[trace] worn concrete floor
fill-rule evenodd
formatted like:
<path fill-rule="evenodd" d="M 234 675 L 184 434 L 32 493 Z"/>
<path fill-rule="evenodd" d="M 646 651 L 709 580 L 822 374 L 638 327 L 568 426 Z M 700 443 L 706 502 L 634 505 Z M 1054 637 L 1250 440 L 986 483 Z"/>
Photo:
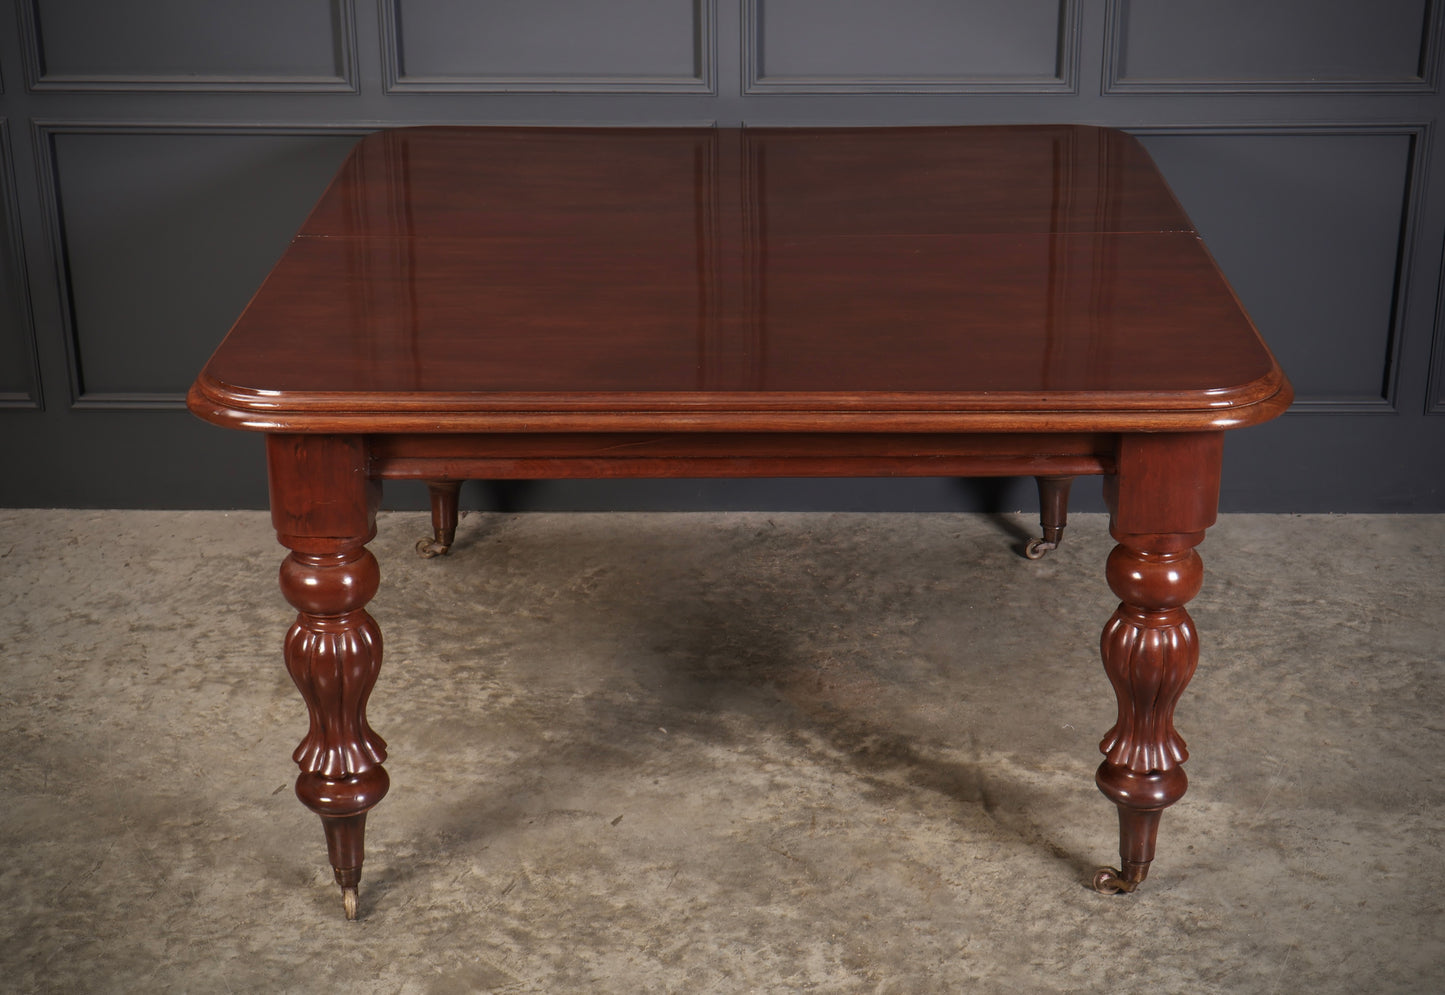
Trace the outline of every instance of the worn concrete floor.
<path fill-rule="evenodd" d="M 1112 721 L 1112 696 L 1096 656 L 1096 636 L 1114 605 L 1101 576 L 1110 541 L 1100 516 L 1076 516 L 1063 549 L 1035 564 L 1015 552 L 1025 519 L 954 515 L 694 514 L 467 516 L 453 556 L 425 562 L 410 552 L 424 518 L 387 514 L 375 543 L 384 588 L 371 606 L 388 640 L 371 716 L 391 747 L 392 792 L 371 817 L 360 922 L 344 922 L 317 821 L 293 799 L 290 752 L 305 728 L 304 710 L 281 665 L 278 645 L 291 616 L 274 583 L 281 556 L 263 514 L 0 511 L 0 541 L 0 991 L 64 992 L 646 993 L 869 992 L 1437 993 L 1445 989 L 1445 777 L 1445 517 L 1225 517 L 1201 549 L 1209 574 L 1194 607 L 1205 655 L 1178 718 L 1192 751 L 1190 794 L 1166 815 L 1153 877 L 1134 897 L 1102 898 L 1086 886 L 1092 868 L 1115 859 L 1114 811 L 1091 784 L 1099 737 Z"/>

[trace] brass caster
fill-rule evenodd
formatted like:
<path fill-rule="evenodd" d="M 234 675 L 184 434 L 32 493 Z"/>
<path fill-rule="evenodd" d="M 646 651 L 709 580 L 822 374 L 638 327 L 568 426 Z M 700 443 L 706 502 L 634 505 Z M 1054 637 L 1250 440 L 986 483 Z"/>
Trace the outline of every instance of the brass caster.
<path fill-rule="evenodd" d="M 1046 540 L 1042 538 L 1034 538 L 1027 543 L 1024 550 L 1024 555 L 1031 560 L 1041 559 L 1050 551 L 1058 548 L 1058 542 Z"/>
<path fill-rule="evenodd" d="M 355 922 L 358 918 L 358 906 L 359 902 L 358 891 L 356 888 L 343 888 L 342 894 L 346 920 Z"/>
<path fill-rule="evenodd" d="M 1119 870 L 1109 867 L 1102 867 L 1096 872 L 1092 880 L 1092 887 L 1101 894 L 1112 895 L 1123 893 L 1131 893 L 1136 890 L 1140 882 L 1127 880 Z"/>
<path fill-rule="evenodd" d="M 415 548 L 418 555 L 424 558 L 432 558 L 449 553 L 450 544 L 441 543 L 433 537 L 425 537 L 417 541 Z"/>

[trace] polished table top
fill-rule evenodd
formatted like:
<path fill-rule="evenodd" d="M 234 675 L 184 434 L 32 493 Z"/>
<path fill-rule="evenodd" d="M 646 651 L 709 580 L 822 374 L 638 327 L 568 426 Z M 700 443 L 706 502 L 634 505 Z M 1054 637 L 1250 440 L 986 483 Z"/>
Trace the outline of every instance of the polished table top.
<path fill-rule="evenodd" d="M 1120 132 L 1083 125 L 896 129 L 672 129 L 420 128 L 378 132 L 361 141 L 196 384 L 191 405 L 204 418 L 234 427 L 295 432 L 739 430 L 810 426 L 864 431 L 1203 430 L 1247 425 L 1275 416 L 1288 401 L 1289 387 L 1185 215 L 1137 140 Z"/>

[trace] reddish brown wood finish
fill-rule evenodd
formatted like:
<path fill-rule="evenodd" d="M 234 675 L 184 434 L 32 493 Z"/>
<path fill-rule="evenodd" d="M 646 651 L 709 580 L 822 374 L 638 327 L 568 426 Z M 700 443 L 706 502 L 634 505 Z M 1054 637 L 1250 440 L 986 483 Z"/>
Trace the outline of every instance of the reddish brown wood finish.
<path fill-rule="evenodd" d="M 1067 477 L 1104 473 L 1117 547 L 1106 574 L 1121 603 L 1103 636 L 1103 661 L 1119 702 L 1097 783 L 1120 810 L 1122 869 L 1104 875 L 1105 889 L 1132 890 L 1153 858 L 1159 815 L 1187 786 L 1172 714 L 1197 661 L 1197 642 L 1185 606 L 1203 579 L 1195 548 L 1215 516 L 1222 430 L 1267 421 L 1289 406 L 1290 387 L 1141 146 L 1120 132 L 1077 126 L 776 131 L 413 128 L 363 139 L 191 390 L 191 410 L 216 424 L 268 433 L 273 517 L 287 556 L 281 588 L 299 613 L 284 655 L 312 717 L 298 754 L 300 798 L 323 818 L 333 866 L 353 912 L 365 816 L 385 792 L 384 745 L 367 724 L 364 707 L 381 661 L 381 634 L 365 609 L 379 578 L 367 549 L 382 478 L 428 480 L 440 529 L 455 527 L 455 482 L 472 477 L 1026 475 L 1042 478 L 1046 529 L 1062 527 Z"/>
<path fill-rule="evenodd" d="M 267 446 L 273 520 L 280 542 L 292 551 L 281 566 L 279 586 L 299 615 L 285 638 L 283 658 L 309 710 L 310 729 L 292 756 L 301 771 L 295 786 L 297 797 L 322 819 L 335 878 L 343 892 L 348 918 L 355 918 L 367 812 L 383 798 L 390 784 L 384 766 L 386 744 L 367 723 L 366 705 L 383 658 L 380 628 L 364 608 L 379 588 L 379 567 L 365 545 L 374 535 L 379 486 L 367 473 L 365 441 L 355 437 L 271 435 Z"/>
<path fill-rule="evenodd" d="M 1109 556 L 1105 573 L 1111 589 L 1122 600 L 1100 638 L 1104 667 L 1117 695 L 1118 718 L 1099 746 L 1105 757 L 1096 774 L 1097 786 L 1119 807 L 1121 871 L 1101 870 L 1094 886 L 1103 892 L 1132 891 L 1144 880 L 1154 856 L 1160 814 L 1184 795 L 1188 781 L 1182 766 L 1188 755 L 1183 738 L 1174 729 L 1173 712 L 1196 668 L 1199 648 L 1194 626 L 1185 606 L 1201 589 L 1204 566 L 1194 549 L 1215 520 L 1223 443 L 1222 433 L 1129 435 L 1120 439 L 1116 474 L 1106 480 L 1105 491 L 1111 514 L 1110 529 L 1118 544 Z"/>
<path fill-rule="evenodd" d="M 1280 410 L 1285 380 L 1137 141 L 1114 131 L 1069 127 L 836 131 L 419 129 L 379 133 L 364 140 L 197 382 L 195 410 L 216 422 L 265 431 L 441 432 L 762 431 L 1109 431 L 1226 428 L 1266 419 Z"/>

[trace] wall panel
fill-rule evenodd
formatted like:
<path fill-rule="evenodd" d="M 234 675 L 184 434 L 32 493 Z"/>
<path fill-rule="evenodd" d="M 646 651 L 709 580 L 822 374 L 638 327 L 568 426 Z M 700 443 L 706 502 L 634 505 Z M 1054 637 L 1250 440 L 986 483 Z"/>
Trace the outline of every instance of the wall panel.
<path fill-rule="evenodd" d="M 1431 342 L 1431 376 L 1426 408 L 1427 413 L 1437 415 L 1445 414 L 1445 251 L 1442 251 L 1442 263 L 1436 287 L 1436 306 L 1434 311 L 1433 332 Z"/>
<path fill-rule="evenodd" d="M 943 5 L 932 0 L 894 0 L 886 5 L 869 0 L 744 0 L 745 87 L 749 93 L 898 92 L 1068 92 L 1075 88 L 1076 6 L 1072 0 L 973 0 Z"/>
<path fill-rule="evenodd" d="M 29 66 L 29 85 L 36 90 L 353 90 L 353 0 L 132 0 L 124 4 L 106 0 L 20 0 Z"/>
<path fill-rule="evenodd" d="M 34 328 L 30 307 L 14 184 L 14 164 L 8 122 L 0 117 L 0 407 L 38 408 L 40 401 L 38 372 L 35 365 Z"/>
<path fill-rule="evenodd" d="M 178 405 L 200 366 L 267 273 L 359 133 L 192 127 L 41 125 L 39 135 L 55 199 L 51 206 L 52 235 L 66 308 L 73 397 L 78 404 L 92 406 Z"/>
<path fill-rule="evenodd" d="M 1333 128 L 1141 129 L 1142 137 L 1297 389 L 1297 408 L 1342 411 L 1392 410 L 1401 295 L 1418 198 L 1412 195 L 1419 130 L 1340 126 Z"/>
<path fill-rule="evenodd" d="M 388 91 L 473 92 L 712 92 L 714 88 L 714 0 L 612 0 L 608 4 L 581 0 L 487 0 L 483 3 L 458 3 L 453 0 L 382 0 L 381 11 Z"/>
<path fill-rule="evenodd" d="M 1372 91 L 1429 92 L 1435 88 L 1439 54 L 1440 0 L 1269 0 L 1180 0 L 1170 3 L 1110 0 L 1105 91 L 1131 90 L 1155 92 Z"/>

